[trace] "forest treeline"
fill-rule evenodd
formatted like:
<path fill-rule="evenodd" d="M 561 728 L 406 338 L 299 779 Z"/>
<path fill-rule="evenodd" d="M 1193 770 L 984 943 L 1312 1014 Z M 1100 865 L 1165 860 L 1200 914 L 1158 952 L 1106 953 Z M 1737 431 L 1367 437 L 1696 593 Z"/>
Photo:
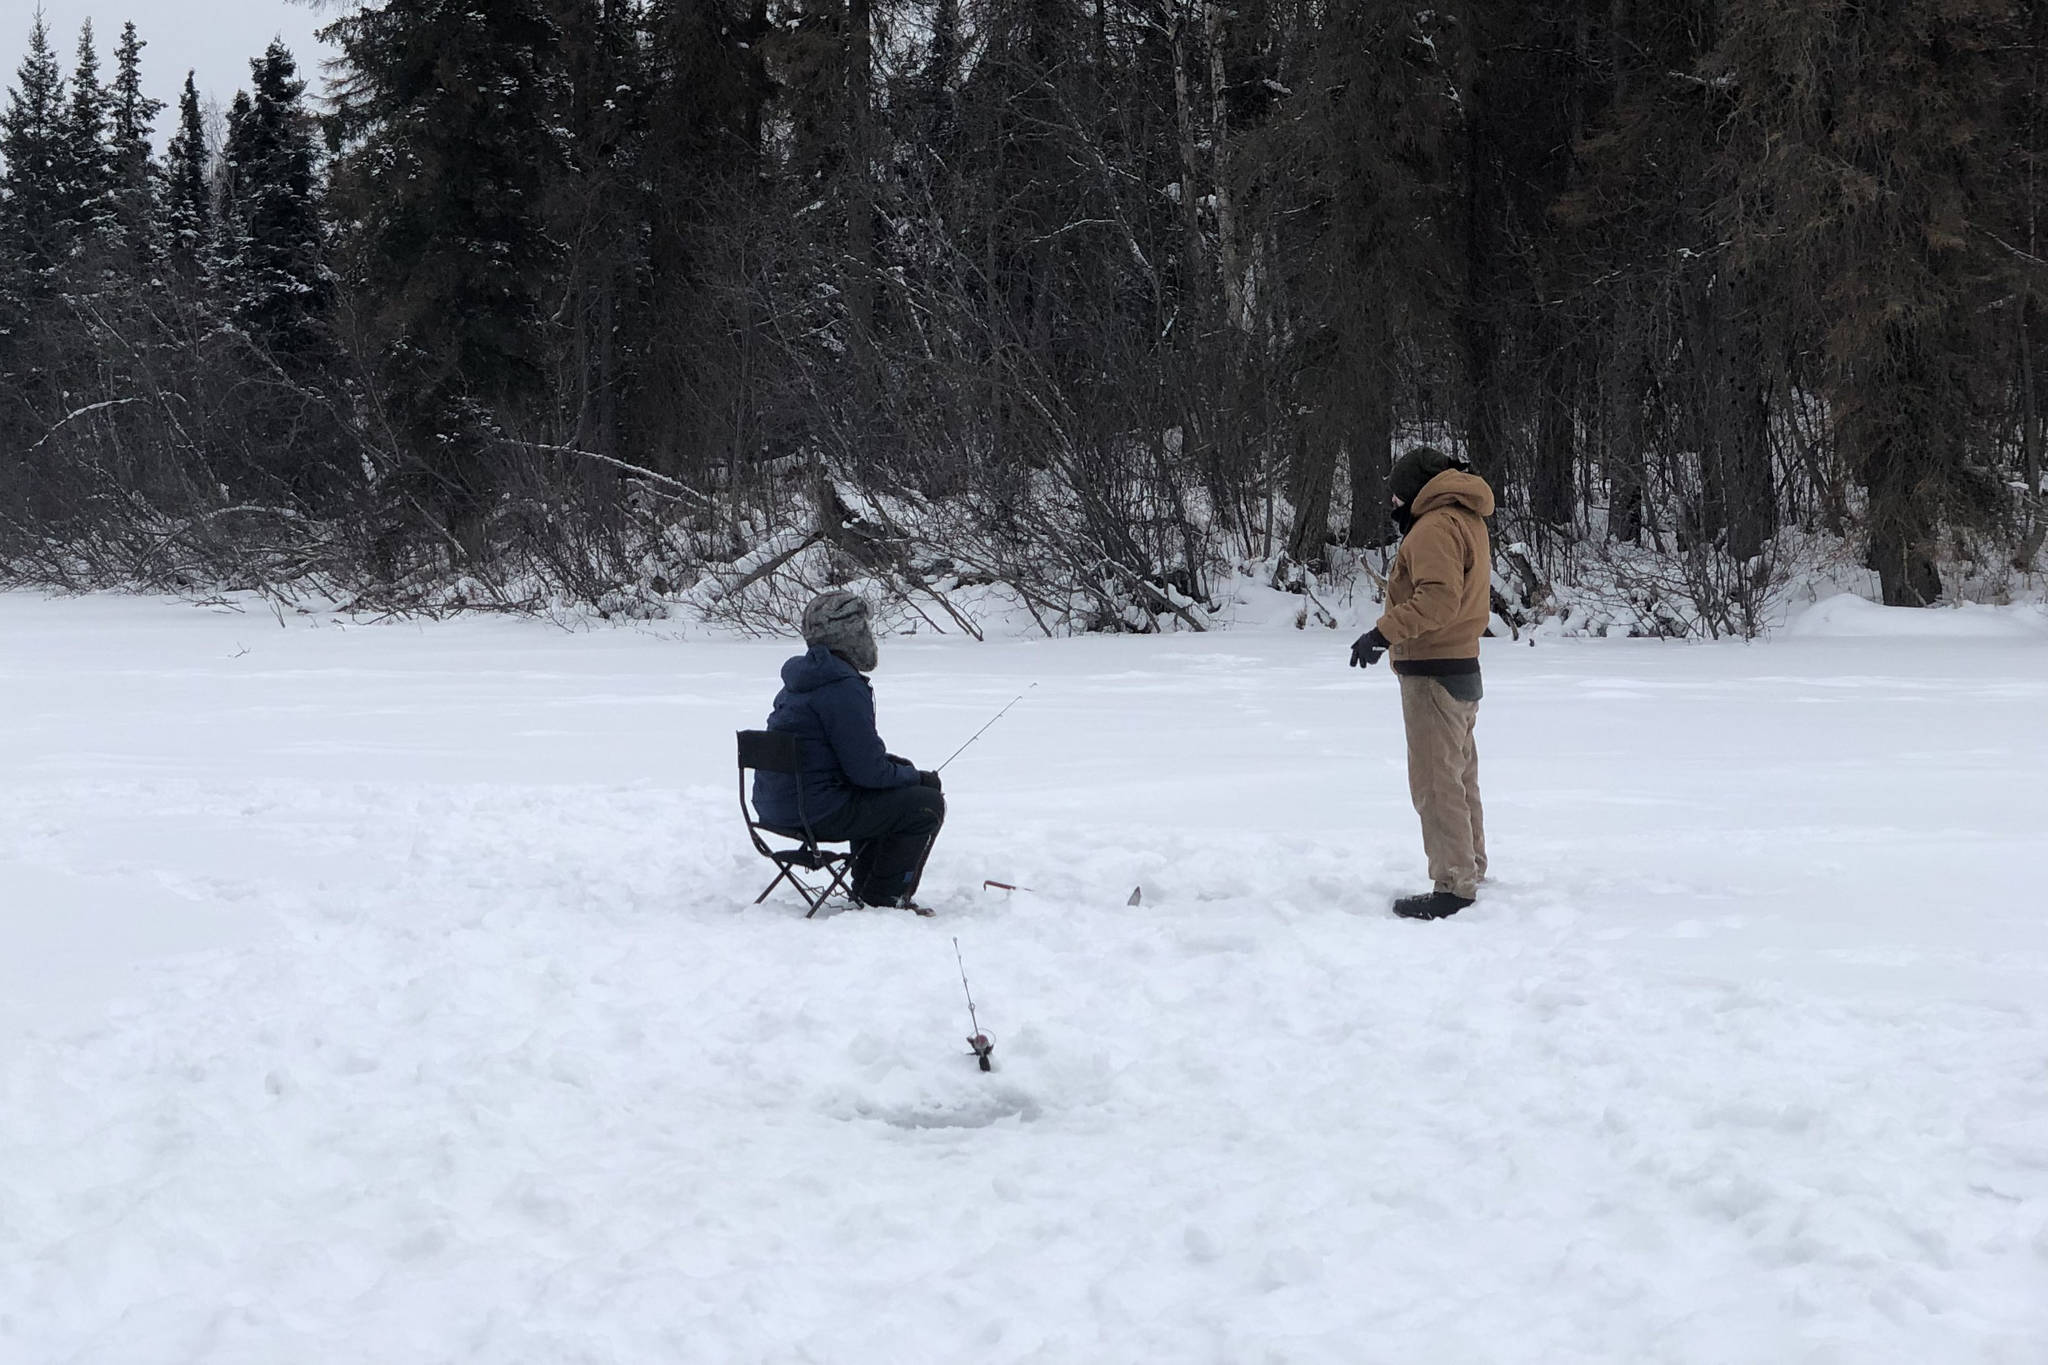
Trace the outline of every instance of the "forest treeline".
<path fill-rule="evenodd" d="M 323 79 L 273 44 L 226 110 L 144 96 L 145 36 L 128 24 L 105 55 L 88 27 L 68 56 L 38 19 L 0 115 L 0 563 L 14 580 L 73 585 L 316 587 L 366 603 L 692 600 L 731 610 L 778 579 L 870 581 L 929 604 L 963 584 L 1003 583 L 1050 629 L 1201 622 L 1219 574 L 1247 565 L 1306 592 L 1391 538 L 1384 483 L 1391 457 L 1418 439 L 1460 448 L 1498 489 L 1503 609 L 1535 613 L 1555 583 L 1596 566 L 1661 629 L 1748 629 L 1799 545 L 1847 546 L 1893 604 L 1932 604 L 1963 579 L 2029 572 L 2041 552 L 2048 241 L 2041 234 L 2048 7 L 2014 0 L 1508 0 L 1429 5 L 1346 0 L 379 0 L 341 8 L 324 35 L 341 55 Z"/>

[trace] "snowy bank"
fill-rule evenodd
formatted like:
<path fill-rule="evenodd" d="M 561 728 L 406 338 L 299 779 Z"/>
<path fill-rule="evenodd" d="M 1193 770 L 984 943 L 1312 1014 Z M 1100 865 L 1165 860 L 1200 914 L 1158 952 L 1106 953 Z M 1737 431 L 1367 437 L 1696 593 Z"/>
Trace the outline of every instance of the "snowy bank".
<path fill-rule="evenodd" d="M 1782 631 L 1792 638 L 1824 638 L 1995 639 L 2048 640 L 2048 609 L 2032 604 L 1997 606 L 1966 603 L 1942 608 L 1890 608 L 1846 592 L 1824 598 L 1790 616 Z"/>

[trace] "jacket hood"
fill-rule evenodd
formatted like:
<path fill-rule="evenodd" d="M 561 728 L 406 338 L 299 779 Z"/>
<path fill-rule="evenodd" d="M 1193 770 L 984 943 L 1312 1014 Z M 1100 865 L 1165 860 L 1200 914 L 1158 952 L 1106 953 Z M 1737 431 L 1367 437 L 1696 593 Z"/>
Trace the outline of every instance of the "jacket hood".
<path fill-rule="evenodd" d="M 782 683 L 792 692 L 809 692 L 834 683 L 862 677 L 859 672 L 824 645 L 813 646 L 806 654 L 789 658 L 781 668 Z"/>
<path fill-rule="evenodd" d="M 1483 518 L 1491 516 L 1495 510 L 1495 497 L 1489 485 L 1477 475 L 1457 470 L 1447 470 L 1431 478 L 1413 502 L 1412 515 L 1418 518 L 1432 511 L 1455 506 L 1463 507 Z"/>

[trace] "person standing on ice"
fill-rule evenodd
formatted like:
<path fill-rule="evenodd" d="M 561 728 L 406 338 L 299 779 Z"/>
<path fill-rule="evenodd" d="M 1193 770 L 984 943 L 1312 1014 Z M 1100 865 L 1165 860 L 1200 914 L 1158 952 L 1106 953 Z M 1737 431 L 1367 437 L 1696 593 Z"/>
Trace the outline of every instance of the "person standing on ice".
<path fill-rule="evenodd" d="M 1352 645 L 1350 666 L 1369 667 L 1390 649 L 1401 690 L 1411 798 L 1420 819 L 1432 891 L 1395 900 L 1394 913 L 1405 918 L 1442 919 L 1472 904 L 1487 867 L 1475 737 L 1476 716 L 1482 693 L 1478 643 L 1489 622 L 1491 579 L 1490 543 L 1485 520 L 1495 510 L 1494 492 L 1465 463 L 1431 447 L 1415 447 L 1399 458 L 1389 476 L 1394 519 L 1404 534 L 1387 582 L 1385 613 Z"/>
<path fill-rule="evenodd" d="M 798 784 L 812 835 L 821 842 L 851 842 L 851 893 L 861 905 L 912 909 L 923 916 L 932 913 L 912 900 L 946 811 L 939 777 L 888 752 L 878 733 L 872 689 L 867 676 L 879 663 L 869 604 L 857 594 L 837 590 L 817 596 L 805 607 L 800 626 L 808 651 L 785 662 L 767 728 L 794 735 L 799 741 L 801 772 L 796 775 L 756 771 L 753 801 L 762 824 L 801 833 Z"/>

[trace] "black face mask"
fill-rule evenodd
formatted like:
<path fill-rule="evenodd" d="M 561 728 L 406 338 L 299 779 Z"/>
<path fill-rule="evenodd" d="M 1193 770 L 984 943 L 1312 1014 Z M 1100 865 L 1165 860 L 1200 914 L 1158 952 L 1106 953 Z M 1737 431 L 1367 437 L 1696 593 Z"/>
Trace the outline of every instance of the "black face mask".
<path fill-rule="evenodd" d="M 1405 504 L 1391 509 L 1391 516 L 1399 531 L 1404 536 L 1412 529 L 1415 519 L 1409 507 Z"/>

